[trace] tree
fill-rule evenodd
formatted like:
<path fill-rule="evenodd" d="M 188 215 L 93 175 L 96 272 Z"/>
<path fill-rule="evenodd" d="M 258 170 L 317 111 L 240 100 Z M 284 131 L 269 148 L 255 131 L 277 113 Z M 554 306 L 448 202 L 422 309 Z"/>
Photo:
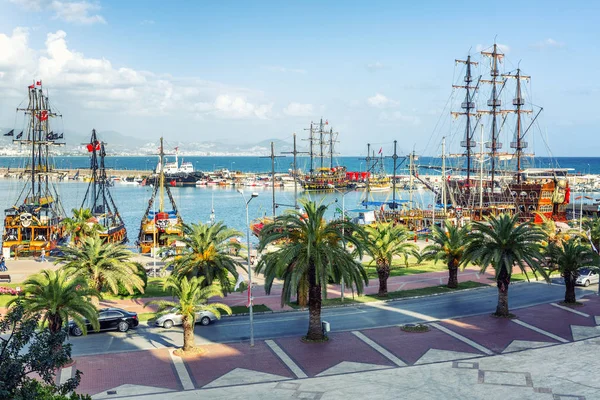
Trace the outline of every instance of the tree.
<path fill-rule="evenodd" d="M 108 290 L 115 295 L 119 293 L 119 284 L 132 295 L 135 289 L 144 293 L 144 281 L 139 275 L 139 263 L 131 261 L 132 253 L 124 245 L 105 242 L 97 236 L 83 238 L 78 247 L 60 247 L 63 254 L 57 257 L 56 263 L 64 263 L 63 268 L 71 270 L 74 274 L 87 278 L 90 286 L 99 292 Z"/>
<path fill-rule="evenodd" d="M 364 247 L 365 253 L 369 255 L 375 263 L 379 281 L 379 287 L 378 296 L 383 297 L 388 295 L 387 283 L 390 273 L 390 269 L 394 255 L 407 257 L 417 249 L 416 245 L 406 241 L 413 235 L 402 226 L 391 223 L 378 222 L 377 224 L 364 227 L 364 239 L 362 243 Z"/>
<path fill-rule="evenodd" d="M 9 305 L 21 302 L 27 315 L 43 315 L 42 322 L 47 322 L 49 331 L 53 333 L 57 333 L 63 330 L 65 324 L 70 318 L 86 333 L 86 319 L 90 322 L 95 330 L 100 329 L 97 317 L 97 311 L 90 299 L 99 295 L 95 289 L 89 288 L 86 280 L 79 276 L 73 275 L 71 271 L 60 269 L 56 271 L 50 270 L 43 270 L 39 273 L 28 278 L 24 283 L 24 297 L 11 299 Z"/>
<path fill-rule="evenodd" d="M 586 266 L 597 265 L 598 256 L 591 248 L 590 244 L 584 244 L 578 237 L 574 237 L 564 241 L 559 245 L 553 246 L 551 250 L 552 252 L 551 256 L 554 260 L 554 263 L 564 279 L 565 283 L 565 303 L 572 304 L 576 303 L 575 286 L 576 281 L 579 276 L 579 269 Z"/>
<path fill-rule="evenodd" d="M 437 261 L 442 260 L 446 263 L 449 275 L 447 286 L 449 288 L 458 288 L 458 269 L 461 265 L 466 263 L 466 259 L 463 257 L 465 250 L 469 228 L 465 227 L 458 227 L 454 225 L 447 219 L 444 223 L 444 229 L 436 225 L 433 227 L 432 238 L 433 243 L 424 248 L 422 255 L 425 259 L 431 259 Z"/>
<path fill-rule="evenodd" d="M 509 317 L 508 291 L 513 269 L 516 265 L 526 276 L 528 268 L 548 279 L 547 275 L 541 266 L 542 261 L 541 246 L 546 237 L 546 233 L 530 222 L 519 224 L 518 215 L 511 216 L 506 214 L 502 214 L 498 216 L 492 216 L 485 222 L 474 222 L 471 233 L 468 237 L 468 242 L 463 256 L 469 261 L 479 264 L 483 273 L 490 265 L 494 268 L 498 291 L 498 302 L 495 315 L 501 317 Z"/>
<path fill-rule="evenodd" d="M 76 244 L 79 244 L 83 238 L 92 236 L 102 229 L 95 218 L 90 209 L 86 208 L 72 209 L 73 217 L 69 218 L 65 218 L 62 222 L 66 232 L 70 234 L 72 242 Z"/>
<path fill-rule="evenodd" d="M 177 276 L 185 276 L 189 278 L 204 276 L 203 285 L 209 286 L 218 281 L 221 285 L 225 294 L 231 292 L 232 286 L 229 275 L 233 275 L 235 283 L 238 275 L 237 267 L 246 268 L 230 254 L 230 249 L 239 250 L 241 246 L 240 242 L 232 239 L 243 235 L 239 231 L 229 228 L 221 222 L 213 224 L 183 224 L 183 238 L 177 239 L 186 245 L 182 254 L 176 256 L 173 262 L 174 272 Z"/>
<path fill-rule="evenodd" d="M 321 325 L 321 310 L 322 298 L 326 297 L 326 287 L 330 279 L 337 284 L 343 279 L 349 287 L 354 286 L 359 294 L 363 292 L 363 285 L 368 284 L 368 278 L 364 266 L 342 247 L 344 241 L 356 247 L 358 256 L 362 258 L 363 248 L 361 238 L 350 233 L 362 230 L 357 225 L 346 221 L 325 222 L 324 217 L 327 206 L 310 201 L 302 201 L 303 213 L 295 210 L 275 218 L 272 222 L 264 226 L 260 234 L 259 252 L 271 244 L 278 246 L 275 251 L 264 254 L 256 268 L 256 273 L 263 273 L 265 277 L 265 291 L 270 293 L 274 279 L 280 279 L 284 281 L 281 297 L 282 306 L 289 301 L 292 295 L 297 295 L 299 284 L 306 278 L 309 288 L 309 323 L 306 340 L 324 340 Z"/>
<path fill-rule="evenodd" d="M 53 333 L 48 329 L 38 329 L 41 315 L 28 313 L 19 298 L 12 305 L 0 322 L 0 399 L 13 399 L 17 400 L 40 399 L 91 400 L 92 397 L 66 393 L 72 392 L 79 384 L 81 376 L 81 372 L 77 370 L 74 377 L 68 379 L 65 383 L 57 385 L 55 375 L 57 370 L 67 364 L 71 359 L 71 344 L 63 344 L 67 334 L 63 329 Z"/>
<path fill-rule="evenodd" d="M 220 309 L 230 315 L 232 311 L 229 306 L 221 303 L 208 303 L 208 299 L 215 296 L 223 297 L 223 292 L 217 285 L 204 285 L 205 276 L 193 277 L 189 280 L 184 276 L 180 278 L 171 275 L 167 280 L 164 286 L 165 289 L 170 291 L 174 297 L 178 298 L 177 302 L 157 300 L 148 302 L 145 306 L 154 304 L 159 306 L 158 310 L 159 316 L 174 309 L 174 311 L 182 315 L 182 319 L 184 334 L 183 352 L 191 350 L 195 347 L 194 333 L 194 329 L 196 313 L 203 311 L 211 311 L 217 318 L 221 317 Z"/>
<path fill-rule="evenodd" d="M 595 248 L 597 253 L 600 248 L 600 218 L 595 217 L 593 218 L 587 218 L 583 220 L 583 228 L 586 233 L 587 231 L 587 236 Z"/>

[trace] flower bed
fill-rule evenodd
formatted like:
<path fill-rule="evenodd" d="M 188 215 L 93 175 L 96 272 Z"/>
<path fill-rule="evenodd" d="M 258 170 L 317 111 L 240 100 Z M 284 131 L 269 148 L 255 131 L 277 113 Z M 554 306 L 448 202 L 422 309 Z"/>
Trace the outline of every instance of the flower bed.
<path fill-rule="evenodd" d="M 6 287 L 0 286 L 0 295 L 17 295 L 20 293 L 14 288 L 10 287 Z"/>

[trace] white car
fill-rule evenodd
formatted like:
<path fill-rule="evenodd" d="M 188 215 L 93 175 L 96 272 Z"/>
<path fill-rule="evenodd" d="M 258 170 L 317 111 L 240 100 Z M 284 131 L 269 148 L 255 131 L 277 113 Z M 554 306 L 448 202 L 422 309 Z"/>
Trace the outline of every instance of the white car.
<path fill-rule="evenodd" d="M 164 315 L 157 319 L 155 323 L 156 326 L 160 326 L 166 329 L 170 329 L 172 327 L 176 325 L 182 325 L 182 315 L 178 313 L 173 308 L 170 313 Z M 212 322 L 217 319 L 213 313 L 209 311 L 202 311 L 196 313 L 195 322 L 205 326 L 209 325 Z"/>
<path fill-rule="evenodd" d="M 586 287 L 592 284 L 597 284 L 600 280 L 600 276 L 597 269 L 593 268 L 584 267 L 579 269 L 579 276 L 576 281 L 576 285 L 582 285 Z"/>

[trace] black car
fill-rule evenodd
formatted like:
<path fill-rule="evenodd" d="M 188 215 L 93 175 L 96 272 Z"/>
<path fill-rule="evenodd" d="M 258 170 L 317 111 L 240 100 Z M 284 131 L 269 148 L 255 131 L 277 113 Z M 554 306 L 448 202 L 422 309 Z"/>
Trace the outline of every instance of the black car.
<path fill-rule="evenodd" d="M 118 308 L 103 308 L 98 311 L 98 320 L 100 327 L 100 331 L 117 330 L 124 333 L 133 327 L 137 327 L 139 323 L 137 313 L 128 311 Z M 76 325 L 73 321 L 69 321 L 69 331 L 74 336 L 81 336 L 83 333 L 80 327 Z M 86 327 L 88 331 L 92 331 L 93 329 L 92 325 L 86 319 Z"/>

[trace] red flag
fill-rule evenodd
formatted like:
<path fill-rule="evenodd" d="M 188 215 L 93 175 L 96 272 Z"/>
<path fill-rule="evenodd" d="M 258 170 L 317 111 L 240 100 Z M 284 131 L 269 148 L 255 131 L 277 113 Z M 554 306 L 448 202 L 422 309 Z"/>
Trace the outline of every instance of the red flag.
<path fill-rule="evenodd" d="M 88 152 L 92 152 L 94 148 L 92 144 L 90 143 L 91 144 L 87 144 L 86 147 L 88 151 Z"/>
<path fill-rule="evenodd" d="M 37 117 L 40 121 L 44 121 L 48 119 L 48 111 L 46 110 L 42 110 L 37 116 Z"/>
<path fill-rule="evenodd" d="M 328 120 L 326 120 L 325 123 L 325 125 L 328 125 Z"/>
<path fill-rule="evenodd" d="M 99 141 L 95 141 L 94 143 L 96 151 L 99 151 L 101 147 L 101 145 Z"/>
<path fill-rule="evenodd" d="M 36 86 L 42 86 L 42 81 L 41 80 L 36 82 Z"/>
<path fill-rule="evenodd" d="M 30 89 L 34 89 L 34 85 L 32 84 L 33 85 L 29 85 L 28 88 Z"/>
<path fill-rule="evenodd" d="M 170 183 L 170 185 L 174 187 L 175 185 L 176 187 L 176 181 L 175 180 L 171 180 Z"/>
<path fill-rule="evenodd" d="M 382 154 L 382 147 L 381 147 L 378 153 L 378 154 Z"/>

